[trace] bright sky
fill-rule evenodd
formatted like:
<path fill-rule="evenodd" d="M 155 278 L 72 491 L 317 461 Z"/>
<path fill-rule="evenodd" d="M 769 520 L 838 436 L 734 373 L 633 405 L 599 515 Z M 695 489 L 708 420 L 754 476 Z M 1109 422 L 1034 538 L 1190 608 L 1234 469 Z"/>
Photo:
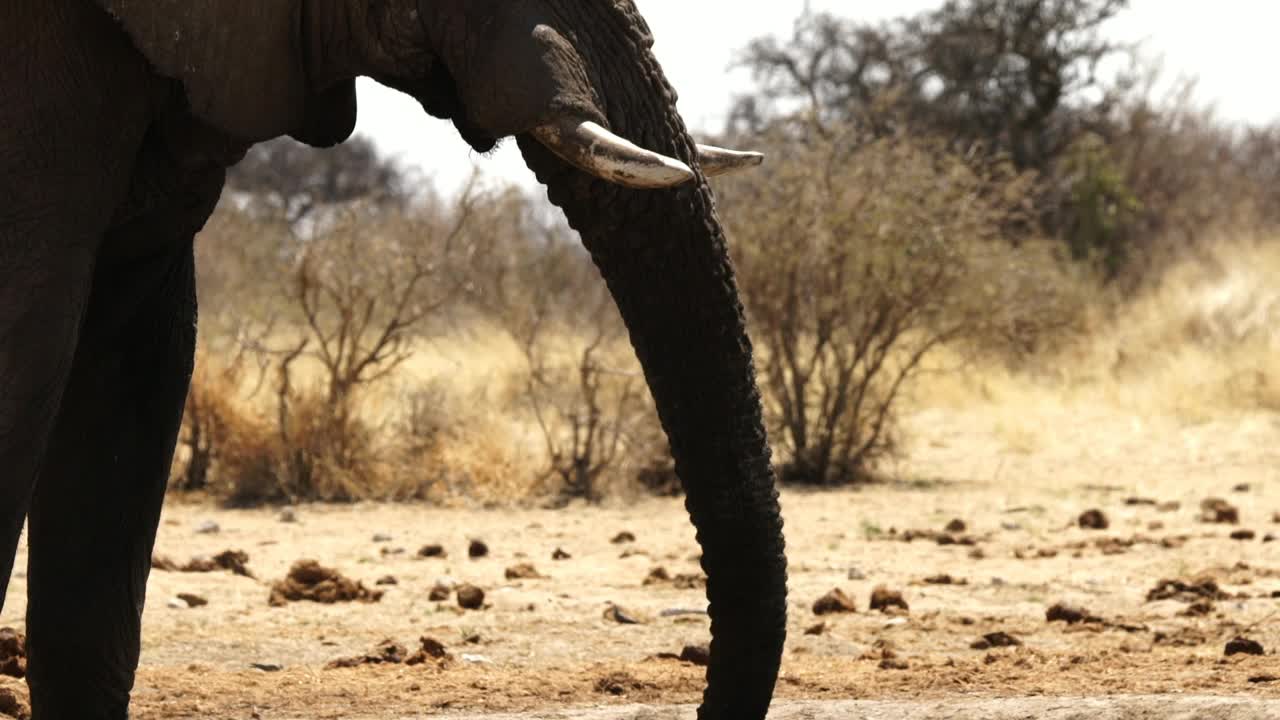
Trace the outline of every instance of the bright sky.
<path fill-rule="evenodd" d="M 1273 37 L 1280 24 L 1280 4 L 1269 0 L 1217 0 L 1207 3 L 1184 0 L 1133 0 L 1131 8 L 1112 25 L 1116 40 L 1142 40 L 1147 53 L 1164 59 L 1168 74 L 1199 77 L 1199 99 L 1214 102 L 1223 118 L 1258 123 L 1280 120 L 1280 84 L 1273 73 L 1278 60 Z M 655 52 L 680 96 L 680 109 L 692 131 L 719 130 L 734 94 L 751 90 L 749 73 L 730 69 L 737 52 L 753 38 L 770 33 L 787 37 L 806 0 L 743 3 L 739 0 L 634 0 L 650 24 L 656 38 Z M 450 124 L 425 116 L 414 101 L 363 79 L 359 91 L 361 107 L 357 132 L 371 136 L 385 151 L 398 156 L 408 165 L 420 167 L 446 193 L 455 188 L 478 166 L 486 178 L 534 185 L 512 142 L 485 158 L 472 152 L 458 137 Z M 808 0 L 813 8 L 870 21 L 878 21 L 942 5 L 940 0 Z"/>

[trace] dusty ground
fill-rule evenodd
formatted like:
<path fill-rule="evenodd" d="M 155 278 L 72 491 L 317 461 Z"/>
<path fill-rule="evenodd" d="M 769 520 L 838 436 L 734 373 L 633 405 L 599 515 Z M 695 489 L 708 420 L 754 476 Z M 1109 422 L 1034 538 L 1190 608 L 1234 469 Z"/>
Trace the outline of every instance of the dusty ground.
<path fill-rule="evenodd" d="M 791 718 L 1180 717 L 1279 718 L 1280 677 L 1280 542 L 1264 543 L 1267 533 L 1280 534 L 1280 414 L 1253 414 L 1196 423 L 1062 407 L 1016 420 L 981 408 L 931 410 L 910 420 L 914 444 L 893 474 L 900 479 L 858 491 L 784 494 L 793 606 L 777 716 Z M 705 615 L 663 616 L 663 610 L 703 608 L 702 590 L 642 584 L 654 567 L 695 575 L 697 547 L 679 501 L 647 500 L 627 507 L 554 511 L 448 511 L 406 506 L 302 507 L 295 523 L 280 522 L 277 510 L 225 511 L 172 501 L 166 510 L 156 552 L 180 562 L 229 549 L 245 550 L 254 579 L 229 573 L 153 572 L 146 613 L 143 662 L 135 695 L 135 718 L 384 718 L 538 711 L 618 704 L 603 717 L 685 718 L 689 711 L 638 710 L 634 707 L 694 703 L 701 689 L 702 667 L 658 656 L 709 639 Z M 379 603 L 268 605 L 269 586 L 299 558 L 314 558 L 371 587 L 386 574 L 397 579 Z M 420 635 L 437 639 L 452 653 L 453 662 L 324 669 L 335 658 L 363 654 L 388 637 L 415 650 Z M 1190 599 L 1147 600 L 1160 580 L 1208 575 L 1219 585 L 1219 598 L 1189 615 Z M 430 602 L 427 591 L 443 576 L 475 584 L 487 591 L 487 609 L 463 612 L 454 601 Z M 956 518 L 976 545 L 902 540 L 909 530 L 940 532 Z M 836 587 L 856 601 L 857 613 L 815 617 L 812 603 Z M 910 613 L 868 612 L 871 590 L 881 584 L 902 592 Z M 1214 495 L 1239 509 L 1239 524 L 1203 523 L 1200 502 Z M 1073 625 L 1046 621 L 1046 610 L 1059 600 L 1080 606 L 1096 619 Z M 0 626 L 21 626 L 26 581 L 15 576 Z M 1240 635 L 1261 643 L 1266 655 L 1224 657 L 1225 644 Z M 994 631 L 1014 636 L 1021 647 L 973 649 L 973 642 Z M 1106 530 L 1079 529 L 1077 516 L 1096 507 L 1110 520 Z M 547 578 L 506 580 L 505 568 L 529 562 Z M 179 593 L 198 593 L 209 605 L 190 609 L 169 602 Z M 469 560 L 466 546 L 479 537 L 493 550 L 488 558 Z M 626 625 L 604 616 L 612 602 L 641 622 Z M 1024 698 L 1000 709 L 964 703 L 982 698 Z M 415 557 L 428 542 L 445 546 L 445 560 Z M 873 700 L 891 704 L 803 705 L 800 701 Z M 1070 697 L 1141 696 L 1095 706 Z M 967 584 L 931 585 L 924 580 L 942 573 Z M 216 535 L 195 532 L 209 519 L 221 525 Z M 1172 696 L 1211 696 L 1174 707 Z M 635 534 L 634 543 L 611 543 L 624 529 Z M 1177 505 L 1125 504 L 1129 497 Z M 1255 531 L 1251 540 L 1230 539 L 1242 529 Z M 573 557 L 553 561 L 557 547 Z"/>

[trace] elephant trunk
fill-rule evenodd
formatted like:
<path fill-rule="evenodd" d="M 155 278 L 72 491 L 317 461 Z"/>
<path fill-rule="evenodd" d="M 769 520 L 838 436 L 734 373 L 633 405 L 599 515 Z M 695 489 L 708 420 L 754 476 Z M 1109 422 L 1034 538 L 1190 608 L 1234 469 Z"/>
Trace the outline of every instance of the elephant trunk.
<path fill-rule="evenodd" d="M 713 639 L 705 703 L 699 718 L 763 719 L 777 675 L 785 630 L 786 573 L 781 519 L 755 380 L 751 348 L 723 235 L 704 179 L 684 190 L 650 192 L 617 190 L 562 167 L 549 171 L 554 162 L 539 144 L 522 139 L 521 146 L 530 164 L 581 235 L 617 303 L 654 398 L 687 498 L 686 504 L 702 547 Z"/>
<path fill-rule="evenodd" d="M 702 547 L 713 638 L 707 688 L 699 715 L 702 720 L 758 720 L 765 717 L 778 672 L 785 634 L 786 570 L 782 524 L 744 315 L 714 200 L 699 165 L 696 147 L 675 108 L 675 95 L 650 51 L 646 28 L 637 17 L 613 26 L 632 29 L 631 57 L 594 57 L 587 37 L 576 39 L 575 46 L 585 59 L 610 129 L 642 146 L 684 162 L 696 171 L 695 181 L 670 190 L 630 190 L 595 179 L 561 161 L 529 134 L 518 139 L 526 160 L 583 239 L 617 303 L 654 398 L 687 496 L 686 504 Z M 582 3 L 580 13 L 603 12 L 600 4 Z M 600 28 L 610 17 L 598 17 L 586 27 Z M 615 3 L 611 9 L 628 8 L 631 3 Z"/>

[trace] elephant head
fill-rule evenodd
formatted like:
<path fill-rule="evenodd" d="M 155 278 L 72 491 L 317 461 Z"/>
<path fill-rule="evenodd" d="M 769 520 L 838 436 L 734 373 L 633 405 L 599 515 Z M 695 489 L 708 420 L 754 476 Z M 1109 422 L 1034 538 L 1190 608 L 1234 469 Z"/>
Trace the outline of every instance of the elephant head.
<path fill-rule="evenodd" d="M 98 0 L 119 20 L 158 73 L 183 81 L 192 113 L 226 134 L 251 142 L 287 133 L 315 145 L 334 144 L 349 136 L 355 120 L 354 77 L 364 74 L 413 96 L 433 115 L 451 119 L 467 142 L 481 152 L 512 135 L 548 194 L 580 233 L 618 304 L 657 405 L 703 551 L 713 638 L 702 718 L 763 719 L 773 692 L 785 633 L 785 566 L 781 520 L 743 312 L 707 175 L 759 160 L 755 157 L 695 146 L 676 109 L 676 96 L 650 49 L 653 38 L 631 0 Z"/>

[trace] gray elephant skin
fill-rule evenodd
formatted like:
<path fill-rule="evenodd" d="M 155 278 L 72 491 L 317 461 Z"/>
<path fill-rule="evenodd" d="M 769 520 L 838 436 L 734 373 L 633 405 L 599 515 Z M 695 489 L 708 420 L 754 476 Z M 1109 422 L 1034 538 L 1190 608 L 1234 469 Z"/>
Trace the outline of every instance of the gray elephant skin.
<path fill-rule="evenodd" d="M 707 178 L 719 156 L 694 144 L 675 108 L 675 94 L 651 52 L 650 31 L 631 0 L 6 0 L 0 4 L 0 506 L 0 608 L 25 517 L 29 544 L 27 635 L 34 720 L 125 719 L 139 655 L 141 615 L 155 534 L 193 361 L 196 314 L 192 243 L 218 200 L 226 171 L 252 144 L 286 134 L 316 147 L 338 144 L 352 133 L 356 116 L 355 77 L 367 76 L 416 98 L 428 114 L 452 120 L 464 141 L 481 152 L 514 135 L 529 166 L 582 237 L 621 310 L 668 436 L 702 550 L 714 639 L 700 719 L 753 720 L 765 717 L 777 675 L 785 632 L 786 576 L 781 520 L 741 303 Z"/>

